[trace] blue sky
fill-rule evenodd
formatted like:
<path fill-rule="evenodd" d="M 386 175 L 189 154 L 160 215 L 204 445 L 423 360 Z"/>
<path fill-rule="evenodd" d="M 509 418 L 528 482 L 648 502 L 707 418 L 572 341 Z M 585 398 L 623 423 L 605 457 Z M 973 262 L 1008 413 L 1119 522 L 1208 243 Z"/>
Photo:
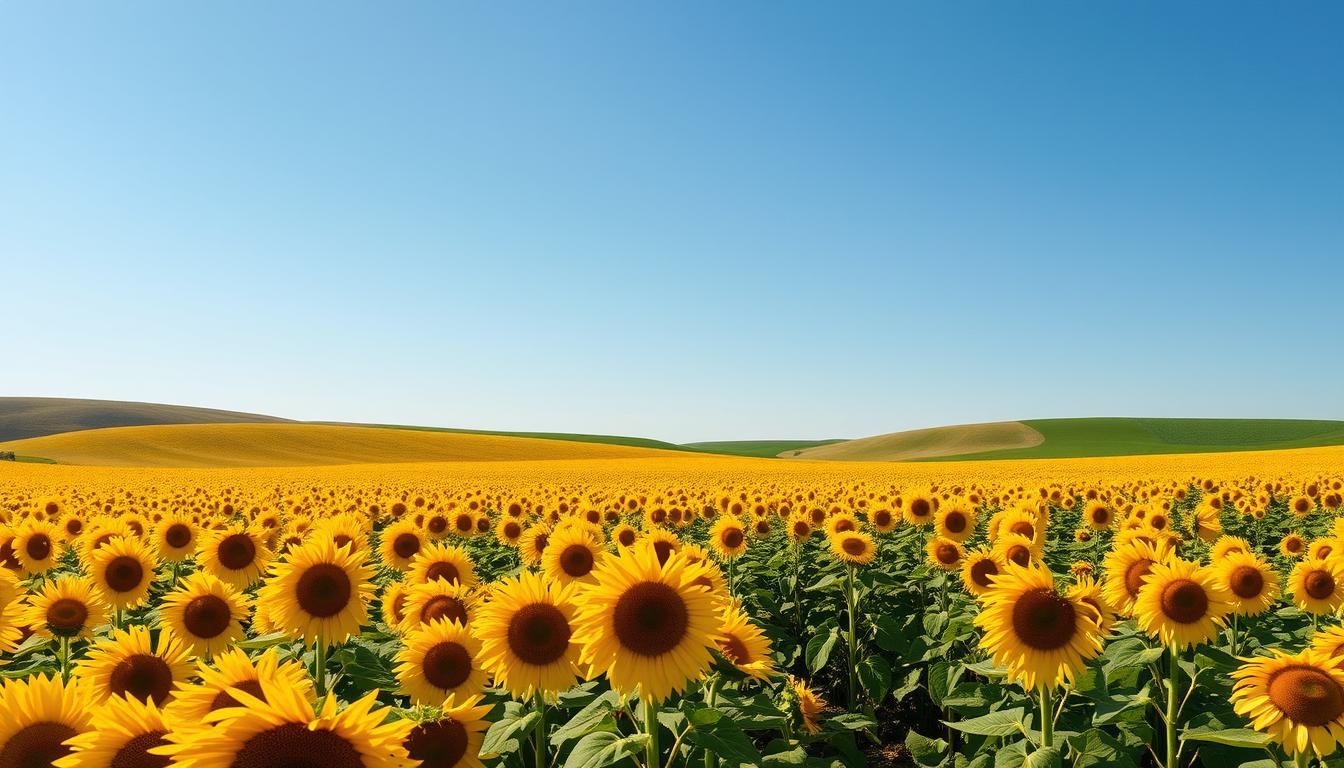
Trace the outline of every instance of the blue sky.
<path fill-rule="evenodd" d="M 852 436 L 952 422 L 1082 415 L 1343 417 L 1344 69 L 1337 42 L 1344 9 L 1333 3 L 465 3 L 88 3 L 6 4 L 0 11 L 0 308 L 0 394 L 101 397 L 206 405 L 302 418 L 635 434 L 674 440 Z"/>

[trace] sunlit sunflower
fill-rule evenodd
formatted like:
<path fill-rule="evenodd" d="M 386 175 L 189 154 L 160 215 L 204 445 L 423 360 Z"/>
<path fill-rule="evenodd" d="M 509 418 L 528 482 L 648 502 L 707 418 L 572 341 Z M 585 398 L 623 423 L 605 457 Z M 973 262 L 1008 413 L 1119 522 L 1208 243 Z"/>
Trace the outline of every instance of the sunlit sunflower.
<path fill-rule="evenodd" d="M 1133 540 L 1117 546 L 1105 556 L 1103 563 L 1105 574 L 1103 592 L 1108 604 L 1122 617 L 1133 616 L 1134 606 L 1145 579 L 1153 565 L 1171 558 L 1171 549 L 1165 545 L 1154 545 L 1146 541 Z"/>
<path fill-rule="evenodd" d="M 402 581 L 389 581 L 383 587 L 379 597 L 379 615 L 383 623 L 389 627 L 396 628 L 404 621 L 408 585 Z"/>
<path fill-rule="evenodd" d="M 729 515 L 722 515 L 717 518 L 710 530 L 709 535 L 710 546 L 721 556 L 725 558 L 732 558 L 743 554 L 747 548 L 746 528 L 739 518 Z"/>
<path fill-rule="evenodd" d="M 26 520 L 17 530 L 13 543 L 14 553 L 22 567 L 24 574 L 29 576 L 43 574 L 55 567 L 58 563 L 62 536 L 58 527 L 48 521 Z"/>
<path fill-rule="evenodd" d="M 170 746 L 157 748 L 154 753 L 170 756 L 177 768 L 274 768 L 281 765 L 293 768 L 406 768 L 409 764 L 404 741 L 414 722 L 404 719 L 390 719 L 386 709 L 373 710 L 378 692 L 374 691 L 340 709 L 337 696 L 326 696 L 321 712 L 316 712 L 304 692 L 277 681 L 261 679 L 262 697 L 253 696 L 237 688 L 229 690 L 240 706 L 217 710 L 205 718 L 214 727 L 169 731 Z"/>
<path fill-rule="evenodd" d="M 465 588 L 470 588 L 476 584 L 475 565 L 470 555 L 462 548 L 440 542 L 433 542 L 422 548 L 412 559 L 407 578 L 410 583 L 421 584 L 441 580 L 459 584 Z"/>
<path fill-rule="evenodd" d="M 1339 539 L 1332 537 L 1327 537 L 1313 540 L 1308 546 L 1307 552 L 1306 556 L 1310 559 L 1316 559 L 1321 560 L 1338 556 L 1344 553 L 1344 543 Z"/>
<path fill-rule="evenodd" d="M 793 544 L 800 544 L 806 541 L 812 537 L 814 533 L 814 528 L 805 516 L 795 516 L 785 521 L 785 531 L 788 538 Z"/>
<path fill-rule="evenodd" d="M 1288 589 L 1296 605 L 1304 611 L 1318 615 L 1334 613 L 1344 602 L 1344 567 L 1336 560 L 1302 560 L 1291 572 L 1288 579 Z"/>
<path fill-rule="evenodd" d="M 519 541 L 519 554 L 523 564 L 528 565 L 538 564 L 548 544 L 550 535 L 550 526 L 543 522 L 535 522 L 524 531 Z"/>
<path fill-rule="evenodd" d="M 273 619 L 279 628 L 305 640 L 309 644 L 320 642 L 331 644 L 341 643 L 352 634 L 357 634 L 368 618 L 367 606 L 373 592 L 372 577 L 373 569 L 364 563 L 365 552 L 352 545 L 338 546 L 330 537 L 320 536 L 291 551 L 285 560 L 277 564 L 258 594 L 258 599 L 274 607 Z"/>
<path fill-rule="evenodd" d="M 112 697 L 97 709 L 89 730 L 69 739 L 65 744 L 72 750 L 71 754 L 49 763 L 56 768 L 166 768 L 170 762 L 170 757 L 150 753 L 149 750 L 168 744 L 165 737 L 171 727 L 153 700 L 146 702 L 136 698 Z"/>
<path fill-rule="evenodd" d="M 1306 541 L 1302 536 L 1294 532 L 1290 532 L 1282 538 L 1278 545 L 1281 553 L 1286 556 L 1291 557 L 1300 557 L 1306 552 Z"/>
<path fill-rule="evenodd" d="M 797 704 L 802 729 L 805 734 L 814 735 L 821 732 L 820 717 L 827 705 L 824 698 L 810 687 L 806 681 L 790 676 L 788 680 L 789 690 Z"/>
<path fill-rule="evenodd" d="M 1032 539 L 1019 533 L 1009 532 L 1002 532 L 994 540 L 992 544 L 993 550 L 1000 561 L 1006 564 L 1011 563 L 1022 567 L 1026 567 L 1037 561 L 1040 555 Z"/>
<path fill-rule="evenodd" d="M 1219 538 L 1223 530 L 1219 510 L 1209 506 L 1199 506 L 1190 516 L 1191 531 L 1204 541 L 1211 542 Z"/>
<path fill-rule="evenodd" d="M 1273 656 L 1248 659 L 1230 675 L 1235 679 L 1231 699 L 1235 712 L 1247 718 L 1252 728 L 1269 734 L 1290 755 L 1312 751 L 1321 759 L 1333 753 L 1344 740 L 1344 671 L 1333 665 L 1330 658 L 1313 649 L 1306 649 L 1294 655 L 1273 649 Z"/>
<path fill-rule="evenodd" d="M 627 523 L 620 523 L 613 528 L 611 534 L 611 538 L 618 548 L 626 548 L 634 546 L 637 542 L 639 538 L 639 532 Z"/>
<path fill-rule="evenodd" d="M 755 625 L 739 601 L 734 599 L 724 604 L 720 614 L 721 622 L 720 633 L 722 637 L 718 641 L 718 647 L 722 656 L 740 672 L 752 678 L 767 681 L 777 675 L 776 667 L 771 650 L 771 643 L 761 628 Z"/>
<path fill-rule="evenodd" d="M 154 578 L 155 561 L 151 550 L 138 539 L 129 537 L 116 537 L 104 546 L 90 553 L 88 567 L 96 588 L 113 607 L 119 609 L 134 607 L 146 601 Z"/>
<path fill-rule="evenodd" d="M 77 666 L 78 675 L 88 682 L 91 695 L 100 702 L 111 696 L 127 696 L 143 701 L 151 700 L 161 707 L 172 697 L 175 684 L 192 676 L 191 653 L 182 642 L 167 632 L 158 634 L 157 643 L 152 642 L 150 631 L 145 626 L 133 626 L 126 630 L 114 630 L 110 637 L 97 641 Z"/>
<path fill-rule="evenodd" d="M 462 699 L 460 704 L 456 697 L 450 697 L 436 712 L 438 716 L 418 720 L 406 737 L 404 743 L 412 763 L 423 768 L 483 768 L 479 754 L 489 722 L 484 719 L 493 708 L 488 705 L 480 706 L 481 696 L 470 696 Z"/>
<path fill-rule="evenodd" d="M 881 506 L 871 510 L 868 514 L 868 521 L 873 530 L 879 533 L 886 533 L 895 529 L 901 523 L 901 517 L 890 508 L 885 506 Z"/>
<path fill-rule="evenodd" d="M 1259 557 L 1248 552 L 1230 553 L 1215 561 L 1214 569 L 1221 584 L 1231 593 L 1233 612 L 1240 615 L 1257 615 L 1264 612 L 1274 605 L 1279 596 L 1279 577 L 1277 572 Z"/>
<path fill-rule="evenodd" d="M 161 624 L 190 647 L 193 654 L 208 658 L 225 650 L 235 641 L 244 637 L 243 623 L 248 620 L 250 612 L 247 598 L 232 587 L 207 572 L 197 572 L 186 577 L 176 589 L 164 596 L 159 608 Z"/>
<path fill-rule="evenodd" d="M 1114 521 L 1114 514 L 1112 510 L 1105 502 L 1098 500 L 1092 500 L 1083 509 L 1083 520 L 1089 528 L 1099 531 L 1109 529 Z"/>
<path fill-rule="evenodd" d="M 1052 574 L 1041 566 L 1024 567 L 1009 563 L 1003 573 L 993 577 L 993 587 L 981 597 L 983 608 L 974 621 L 983 631 L 981 646 L 991 653 L 997 666 L 1008 667 L 1010 678 L 1020 681 L 1027 690 L 1058 685 L 1063 680 L 1073 681 L 1088 660 L 1100 654 L 1102 646 L 1096 610 L 1073 598 L 1056 592 Z"/>
<path fill-rule="evenodd" d="M 606 549 L 600 535 L 587 525 L 574 525 L 559 528 L 553 534 L 541 560 L 542 569 L 546 576 L 563 584 L 578 582 L 590 583 L 594 580 L 591 573 L 606 555 Z"/>
<path fill-rule="evenodd" d="M 644 700 L 661 701 L 699 677 L 712 664 L 712 650 L 718 647 L 720 623 L 709 588 L 697 581 L 705 576 L 705 564 L 693 564 L 683 555 L 675 554 L 662 564 L 650 545 L 641 545 L 606 559 L 596 572 L 597 584 L 585 590 L 575 621 L 574 640 L 582 645 L 581 662 L 590 664 L 592 674 L 605 674 L 614 689 L 629 696 L 637 690 Z"/>
<path fill-rule="evenodd" d="M 264 533 L 236 523 L 201 536 L 196 559 L 203 569 L 238 589 L 245 589 L 258 580 L 273 557 L 272 551 L 266 546 Z"/>
<path fill-rule="evenodd" d="M 51 638 L 91 638 L 94 628 L 107 623 L 108 605 L 104 597 L 95 591 L 87 579 L 77 576 L 65 575 L 43 583 L 38 591 L 29 595 L 27 608 L 20 614 L 19 623 L 29 627 L 38 635 Z"/>
<path fill-rule="evenodd" d="M 517 518 L 501 515 L 495 527 L 495 536 L 500 543 L 511 547 L 518 547 L 524 532 L 523 524 Z"/>
<path fill-rule="evenodd" d="M 876 558 L 877 550 L 875 542 L 871 535 L 858 531 L 850 531 L 837 533 L 829 538 L 830 549 L 833 556 L 847 565 L 868 565 Z"/>
<path fill-rule="evenodd" d="M 661 564 L 674 554 L 680 552 L 683 547 L 683 543 L 676 534 L 665 529 L 658 528 L 645 532 L 640 539 L 640 545 L 651 546 Z"/>
<path fill-rule="evenodd" d="M 903 515 L 906 522 L 915 525 L 925 525 L 932 522 L 937 508 L 933 497 L 922 494 L 913 494 L 904 499 Z"/>
<path fill-rule="evenodd" d="M 1212 568 L 1204 567 L 1195 562 L 1173 557 L 1164 562 L 1152 564 L 1137 597 L 1133 611 L 1139 627 L 1168 645 L 1174 643 L 1182 648 L 1213 640 L 1225 622 L 1225 617 L 1232 609 L 1232 595 L 1217 578 Z"/>
<path fill-rule="evenodd" d="M 401 520 L 383 529 L 378 549 L 379 556 L 386 566 L 403 572 L 409 570 L 414 557 L 428 544 L 427 539 L 419 527 L 412 520 Z"/>
<path fill-rule="evenodd" d="M 1210 561 L 1215 564 L 1233 554 L 1241 553 L 1252 554 L 1254 549 L 1244 538 L 1230 535 L 1222 535 L 1212 545 L 1210 551 Z"/>
<path fill-rule="evenodd" d="M 396 674 L 403 691 L 417 704 L 438 704 L 451 695 L 466 696 L 480 693 L 487 683 L 487 674 L 481 665 L 480 657 L 482 644 L 463 625 L 444 620 L 438 620 L 408 632 L 405 638 L 405 648 L 396 655 Z"/>
<path fill-rule="evenodd" d="M 473 593 L 457 584 L 441 579 L 435 579 L 426 584 L 411 585 L 406 593 L 403 611 L 403 619 L 398 627 L 402 632 L 413 630 L 421 626 L 441 619 L 465 625 L 471 622 L 477 602 Z"/>
<path fill-rule="evenodd" d="M 1079 575 L 1075 584 L 1065 590 L 1068 597 L 1094 610 L 1101 635 L 1104 637 L 1109 635 L 1115 623 L 1115 612 L 1106 601 L 1100 584 L 1089 575 Z"/>
<path fill-rule="evenodd" d="M 185 727 L 203 727 L 208 715 L 216 711 L 241 706 L 231 693 L 231 689 L 238 689 L 249 695 L 265 701 L 261 680 L 269 680 L 289 690 L 297 691 L 310 703 L 315 700 L 315 691 L 309 674 L 298 661 L 279 662 L 277 649 L 272 647 L 253 660 L 242 649 L 234 648 L 217 655 L 209 664 L 204 660 L 198 660 L 193 676 L 200 679 L 200 683 L 179 683 L 174 697 L 166 709 L 175 720 L 178 729 Z"/>
<path fill-rule="evenodd" d="M 950 540 L 959 544 L 964 543 L 975 534 L 976 526 L 976 514 L 974 509 L 968 505 L 958 501 L 941 506 L 935 517 L 935 529 L 938 537 Z"/>
<path fill-rule="evenodd" d="M 992 585 L 991 579 L 1003 570 L 1003 564 L 992 550 L 981 548 L 969 551 L 961 564 L 960 573 L 963 585 L 970 594 L 977 596 L 983 595 Z"/>
<path fill-rule="evenodd" d="M 1289 509 L 1296 517 L 1307 517 L 1315 508 L 1315 502 L 1311 497 L 1304 495 L 1298 495 L 1289 502 Z"/>
<path fill-rule="evenodd" d="M 161 520 L 154 526 L 153 546 L 160 560 L 166 562 L 180 562 L 192 556 L 198 544 L 199 530 L 189 517 L 178 515 L 168 515 Z"/>
<path fill-rule="evenodd" d="M 1337 667 L 1344 668 L 1344 626 L 1335 626 L 1320 630 L 1313 635 L 1310 645 L 1311 648 L 1319 652 L 1323 658 L 1334 660 Z"/>
<path fill-rule="evenodd" d="M 579 645 L 572 640 L 575 611 L 574 600 L 578 585 L 546 580 L 530 572 L 523 573 L 495 584 L 489 601 L 481 606 L 472 626 L 475 633 L 482 640 L 479 662 L 494 678 L 495 684 L 519 699 L 528 699 L 536 689 L 552 695 L 567 690 L 578 678 Z"/>
<path fill-rule="evenodd" d="M 951 571 L 959 570 L 965 555 L 964 548 L 957 541 L 939 536 L 932 536 L 926 546 L 926 562 L 933 566 L 942 570 Z"/>
<path fill-rule="evenodd" d="M 59 676 L 50 677 L 34 675 L 27 678 L 6 679 L 0 693 L 0 764 L 17 768 L 46 768 L 70 754 L 71 750 L 68 740 L 88 731 L 95 709 L 85 685 L 76 679 L 64 685 Z"/>

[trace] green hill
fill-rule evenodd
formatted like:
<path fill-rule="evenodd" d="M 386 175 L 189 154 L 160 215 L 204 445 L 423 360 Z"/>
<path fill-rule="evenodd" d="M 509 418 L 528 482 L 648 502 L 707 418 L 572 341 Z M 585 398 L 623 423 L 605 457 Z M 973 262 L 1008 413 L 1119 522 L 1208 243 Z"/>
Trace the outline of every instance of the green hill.
<path fill-rule="evenodd" d="M 735 441 L 714 441 L 687 443 L 680 446 L 686 449 L 712 453 L 757 457 L 776 457 L 820 446 L 848 442 L 841 439 L 831 439 L 829 440 L 757 440 Z"/>

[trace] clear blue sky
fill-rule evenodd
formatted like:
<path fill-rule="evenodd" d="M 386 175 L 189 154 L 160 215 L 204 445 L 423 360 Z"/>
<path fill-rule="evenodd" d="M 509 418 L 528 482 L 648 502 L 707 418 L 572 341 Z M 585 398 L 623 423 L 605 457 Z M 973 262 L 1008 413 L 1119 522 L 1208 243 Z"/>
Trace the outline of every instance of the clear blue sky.
<path fill-rule="evenodd" d="M 0 14 L 0 394 L 101 397 L 206 405 L 302 418 L 633 434 L 673 440 L 853 436 L 938 424 L 1052 416 L 1150 415 L 1344 418 L 1344 64 L 1339 45 L 1344 9 L 1339 3 L 621 3 L 7 3 Z"/>

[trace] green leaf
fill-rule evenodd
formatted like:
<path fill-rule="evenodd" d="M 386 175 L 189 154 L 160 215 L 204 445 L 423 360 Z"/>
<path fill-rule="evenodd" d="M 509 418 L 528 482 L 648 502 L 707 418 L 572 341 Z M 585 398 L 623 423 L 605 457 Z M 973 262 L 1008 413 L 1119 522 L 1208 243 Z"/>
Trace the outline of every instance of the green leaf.
<path fill-rule="evenodd" d="M 880 704 L 890 690 L 892 673 L 890 666 L 884 658 L 878 655 L 870 655 L 859 664 L 857 672 L 859 680 L 863 688 L 876 703 Z"/>
<path fill-rule="evenodd" d="M 1252 749 L 1261 749 L 1267 746 L 1271 740 L 1269 734 L 1247 729 L 1226 729 L 1195 728 L 1183 730 L 1182 739 L 1189 740 L 1211 742 L 1228 746 Z"/>
<path fill-rule="evenodd" d="M 1074 754 L 1072 765 L 1076 768 L 1089 768 L 1093 766 L 1105 766 L 1109 768 L 1137 768 L 1137 764 L 1123 744 L 1103 730 L 1092 728 L 1086 732 L 1069 738 L 1068 743 Z"/>
<path fill-rule="evenodd" d="M 1058 747 L 1043 747 L 1030 754 L 1024 763 L 1024 768 L 1060 768 L 1062 765 L 1062 753 Z"/>
<path fill-rule="evenodd" d="M 945 725 L 965 733 L 987 736 L 1005 736 L 1021 734 L 1028 726 L 1023 720 L 1026 710 L 1019 707 L 1011 709 L 993 712 L 983 716 L 955 722 L 944 722 Z"/>
<path fill-rule="evenodd" d="M 907 735 L 905 743 L 915 761 L 921 765 L 932 768 L 941 765 L 944 761 L 944 756 L 949 746 L 947 742 L 941 739 L 931 739 L 922 735 L 911 729 Z"/>
<path fill-rule="evenodd" d="M 807 644 L 805 657 L 808 668 L 811 672 L 815 673 L 826 665 L 831 653 L 839 638 L 839 631 L 833 628 L 829 633 L 812 637 Z"/>
<path fill-rule="evenodd" d="M 718 710 L 709 708 L 701 708 L 687 713 L 687 719 L 692 729 L 687 735 L 688 742 L 718 755 L 723 762 L 729 765 L 759 765 L 762 758 L 750 739 L 733 720 Z"/>
<path fill-rule="evenodd" d="M 620 762 L 630 756 L 638 754 L 645 749 L 649 739 L 648 734 L 639 734 L 623 737 L 611 732 L 600 731 L 588 734 L 578 741 L 564 763 L 564 768 L 604 768 Z"/>
<path fill-rule="evenodd" d="M 837 727 L 846 730 L 854 731 L 867 729 L 876 726 L 876 721 L 866 715 L 859 713 L 845 713 L 827 719 L 827 725 Z"/>
<path fill-rule="evenodd" d="M 619 695 L 612 691 L 607 691 L 579 711 L 567 722 L 558 728 L 550 737 L 550 743 L 558 747 L 569 740 L 583 736 L 600 726 L 609 716 L 619 701 Z"/>
<path fill-rule="evenodd" d="M 821 578 L 816 582 L 804 589 L 809 592 L 818 591 L 827 588 L 842 580 L 842 576 L 835 574 L 831 574 Z"/>
<path fill-rule="evenodd" d="M 480 751 L 482 755 L 500 754 L 501 755 L 519 750 L 540 719 L 540 713 L 533 711 L 521 717 L 501 719 L 490 726 L 485 735 Z"/>

